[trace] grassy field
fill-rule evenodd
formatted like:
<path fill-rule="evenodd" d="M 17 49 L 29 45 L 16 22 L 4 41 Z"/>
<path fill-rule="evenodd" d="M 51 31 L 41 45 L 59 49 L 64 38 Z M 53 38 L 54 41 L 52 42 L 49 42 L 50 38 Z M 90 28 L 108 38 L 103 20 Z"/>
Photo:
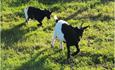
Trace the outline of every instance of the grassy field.
<path fill-rule="evenodd" d="M 3 0 L 1 4 L 1 23 L 1 29 L 0 27 L 1 33 L 1 41 L 0 56 L 1 54 L 0 60 L 1 64 L 0 65 L 0 70 L 114 70 L 114 19 L 115 21 L 114 12 L 114 4 L 115 4 L 114 0 Z M 81 51 L 79 54 L 74 57 L 71 58 L 69 62 L 67 62 L 67 49 L 65 43 L 63 44 L 64 46 L 64 50 L 60 50 L 59 47 L 59 41 L 56 41 L 55 46 L 55 48 L 51 48 L 50 44 L 51 42 L 55 22 L 53 18 L 54 14 L 65 20 L 74 27 L 77 26 L 79 27 L 81 23 L 84 23 L 83 26 L 90 25 L 90 27 L 86 30 L 85 31 L 83 37 L 80 42 L 79 44 Z M 50 21 L 46 18 L 44 18 L 43 23 L 43 27 L 38 28 L 37 25 L 38 22 L 34 20 L 29 21 L 29 24 L 25 25 L 24 23 L 25 19 L 23 9 L 29 6 L 33 6 L 42 9 L 49 9 L 53 11 Z M 71 52 L 75 52 L 75 47 L 71 47 Z"/>

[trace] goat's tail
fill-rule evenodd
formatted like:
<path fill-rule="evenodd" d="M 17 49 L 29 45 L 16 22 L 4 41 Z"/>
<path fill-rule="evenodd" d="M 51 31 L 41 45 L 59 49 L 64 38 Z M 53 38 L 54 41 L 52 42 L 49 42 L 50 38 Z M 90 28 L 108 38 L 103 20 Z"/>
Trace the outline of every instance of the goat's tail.
<path fill-rule="evenodd" d="M 54 17 L 56 23 L 57 23 L 59 19 L 58 19 L 56 15 Z"/>
<path fill-rule="evenodd" d="M 27 11 L 28 13 L 28 9 L 29 7 L 25 8 L 24 7 L 24 11 L 26 19 L 28 18 Z"/>

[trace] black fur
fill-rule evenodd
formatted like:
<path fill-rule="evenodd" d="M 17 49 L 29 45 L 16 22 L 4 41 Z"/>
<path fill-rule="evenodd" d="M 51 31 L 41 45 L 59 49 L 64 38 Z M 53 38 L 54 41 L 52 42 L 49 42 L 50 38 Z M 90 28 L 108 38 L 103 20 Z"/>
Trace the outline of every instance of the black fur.
<path fill-rule="evenodd" d="M 29 19 L 30 17 L 30 19 L 34 19 L 38 21 L 40 24 L 37 25 L 40 26 L 42 25 L 42 19 L 43 21 L 44 17 L 48 17 L 46 18 L 50 19 L 50 16 L 52 12 L 49 12 L 51 11 L 44 9 L 46 10 L 41 10 L 37 8 L 33 7 L 29 6 L 31 7 L 28 7 L 28 11 L 27 12 L 28 16 L 28 20 L 27 18 L 26 23 Z"/>
<path fill-rule="evenodd" d="M 89 26 L 78 28 L 77 27 L 75 28 L 71 26 L 66 24 L 62 24 L 62 31 L 64 35 L 64 37 L 66 41 L 67 49 L 68 53 L 67 58 L 70 58 L 70 46 L 74 46 L 75 44 L 77 51 L 71 55 L 73 55 L 73 56 L 80 52 L 80 50 L 78 44 L 80 40 L 80 37 L 82 37 L 84 30 Z"/>

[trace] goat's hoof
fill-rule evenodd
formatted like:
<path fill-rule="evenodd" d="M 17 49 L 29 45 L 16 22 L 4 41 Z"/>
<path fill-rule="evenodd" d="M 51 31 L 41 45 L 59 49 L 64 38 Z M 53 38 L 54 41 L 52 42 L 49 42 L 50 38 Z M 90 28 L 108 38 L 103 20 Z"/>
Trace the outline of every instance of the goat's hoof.
<path fill-rule="evenodd" d="M 39 27 L 43 26 L 41 24 L 37 24 L 38 28 Z"/>
<path fill-rule="evenodd" d="M 63 50 L 63 48 L 60 48 L 60 50 Z"/>
<path fill-rule="evenodd" d="M 67 59 L 68 61 L 70 58 L 70 56 L 68 56 Z"/>
<path fill-rule="evenodd" d="M 53 44 L 52 46 L 51 44 L 51 48 L 54 48 Z"/>
<path fill-rule="evenodd" d="M 75 54 L 72 54 L 72 56 L 75 56 Z"/>
<path fill-rule="evenodd" d="M 63 49 L 60 49 L 61 52 Z"/>

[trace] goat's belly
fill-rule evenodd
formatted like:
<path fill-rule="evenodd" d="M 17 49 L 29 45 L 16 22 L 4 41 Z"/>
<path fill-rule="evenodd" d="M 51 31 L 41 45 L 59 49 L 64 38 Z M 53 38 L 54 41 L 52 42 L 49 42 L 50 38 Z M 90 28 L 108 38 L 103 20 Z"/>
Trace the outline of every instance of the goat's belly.
<path fill-rule="evenodd" d="M 57 37 L 60 41 L 65 41 L 65 39 L 63 34 L 58 34 Z"/>

